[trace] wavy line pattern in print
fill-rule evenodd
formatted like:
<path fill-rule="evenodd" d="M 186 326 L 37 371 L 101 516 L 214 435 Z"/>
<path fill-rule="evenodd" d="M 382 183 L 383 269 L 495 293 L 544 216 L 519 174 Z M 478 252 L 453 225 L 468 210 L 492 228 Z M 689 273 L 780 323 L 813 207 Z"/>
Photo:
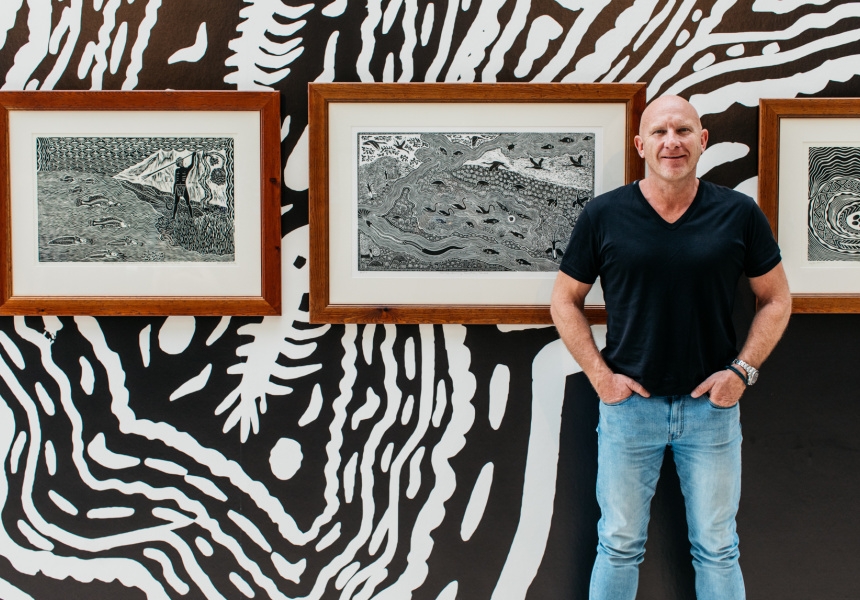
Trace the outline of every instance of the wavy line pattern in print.
<path fill-rule="evenodd" d="M 687 94 L 712 128 L 712 143 L 700 165 L 712 180 L 755 194 L 755 128 L 758 98 L 841 92 L 858 96 L 860 3 L 813 0 L 667 0 L 526 2 L 328 1 L 291 5 L 281 0 L 215 4 L 207 0 L 11 0 L 0 3 L 0 69 L 5 90 L 122 89 L 279 89 L 282 94 L 284 185 L 282 202 L 284 313 L 280 318 L 5 318 L 0 321 L 0 596 L 15 599 L 85 595 L 138 598 L 477 599 L 533 599 L 553 530 L 562 399 L 577 368 L 550 328 L 435 326 L 324 326 L 308 324 L 308 154 L 306 84 L 310 81 L 647 81 L 649 98 L 668 93 Z M 376 174 L 365 177 L 376 194 Z"/>
<path fill-rule="evenodd" d="M 809 166 L 808 257 L 809 261 L 860 261 L 860 147 L 822 147 L 814 146 L 809 148 L 808 162 Z"/>

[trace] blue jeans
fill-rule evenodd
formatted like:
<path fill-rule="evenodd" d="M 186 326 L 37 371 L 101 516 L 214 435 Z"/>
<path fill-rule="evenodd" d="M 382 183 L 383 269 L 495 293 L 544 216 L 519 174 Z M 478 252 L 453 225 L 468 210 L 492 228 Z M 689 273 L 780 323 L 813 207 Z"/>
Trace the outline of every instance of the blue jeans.
<path fill-rule="evenodd" d="M 618 404 L 608 405 L 601 402 L 598 430 L 598 462 L 597 497 L 602 513 L 598 526 L 599 543 L 590 586 L 590 600 L 635 600 L 638 583 L 638 567 L 644 555 L 651 500 L 654 495 L 666 447 L 671 446 L 686 506 L 686 514 L 696 579 L 697 600 L 741 600 L 746 596 L 738 559 L 739 554 L 735 520 L 740 496 L 741 461 L 741 432 L 738 407 L 718 408 L 705 396 L 695 399 L 690 396 L 644 397 L 635 394 Z"/>

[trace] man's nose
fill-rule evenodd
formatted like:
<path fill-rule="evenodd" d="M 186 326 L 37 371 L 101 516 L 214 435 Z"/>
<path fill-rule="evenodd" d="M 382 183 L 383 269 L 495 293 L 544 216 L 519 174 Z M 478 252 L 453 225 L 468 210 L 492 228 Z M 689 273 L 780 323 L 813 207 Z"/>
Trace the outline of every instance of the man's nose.
<path fill-rule="evenodd" d="M 674 147 L 680 144 L 680 138 L 676 132 L 672 130 L 669 130 L 666 136 L 665 141 L 666 145 Z"/>

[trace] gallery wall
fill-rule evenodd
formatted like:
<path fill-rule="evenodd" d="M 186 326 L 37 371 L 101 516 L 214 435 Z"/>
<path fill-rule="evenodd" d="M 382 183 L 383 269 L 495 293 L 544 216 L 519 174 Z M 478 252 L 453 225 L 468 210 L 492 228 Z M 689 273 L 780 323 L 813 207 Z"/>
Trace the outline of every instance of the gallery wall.
<path fill-rule="evenodd" d="M 279 0 L 3 0 L 0 4 L 0 70 L 3 90 L 123 90 L 273 89 L 281 91 L 284 182 L 282 201 L 283 316 L 260 318 L 0 318 L 0 597 L 7 600 L 73 598 L 244 598 L 502 600 L 586 597 L 599 513 L 594 500 L 596 397 L 551 327 L 314 325 L 308 323 L 308 190 L 307 83 L 312 81 L 583 82 L 644 81 L 650 99 L 671 92 L 691 98 L 711 135 L 698 175 L 757 196 L 757 108 L 759 97 L 860 96 L 860 3 L 819 0 L 690 0 L 422 1 L 289 3 Z M 860 406 L 856 382 L 858 316 L 797 315 L 758 383 L 742 400 L 744 447 L 743 497 L 738 527 L 749 598 L 856 598 L 860 523 L 855 510 L 860 468 Z M 658 489 L 638 598 L 693 599 L 682 498 L 672 468 L 667 468 Z M 749 290 L 740 287 L 736 323 L 744 329 L 753 310 Z"/>

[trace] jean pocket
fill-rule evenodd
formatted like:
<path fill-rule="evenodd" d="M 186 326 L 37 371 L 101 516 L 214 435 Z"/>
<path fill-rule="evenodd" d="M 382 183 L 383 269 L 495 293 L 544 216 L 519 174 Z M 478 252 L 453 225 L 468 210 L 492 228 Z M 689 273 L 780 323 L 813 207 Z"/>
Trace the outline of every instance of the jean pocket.
<path fill-rule="evenodd" d="M 632 393 L 631 395 L 619 401 L 611 403 L 606 402 L 601 399 L 600 402 L 605 406 L 610 407 L 614 407 L 619 406 L 625 404 L 631 400 L 637 393 Z"/>
<path fill-rule="evenodd" d="M 730 410 L 734 408 L 739 404 L 736 402 L 730 406 L 720 406 L 716 404 L 707 396 L 707 401 L 710 407 L 716 410 Z"/>

